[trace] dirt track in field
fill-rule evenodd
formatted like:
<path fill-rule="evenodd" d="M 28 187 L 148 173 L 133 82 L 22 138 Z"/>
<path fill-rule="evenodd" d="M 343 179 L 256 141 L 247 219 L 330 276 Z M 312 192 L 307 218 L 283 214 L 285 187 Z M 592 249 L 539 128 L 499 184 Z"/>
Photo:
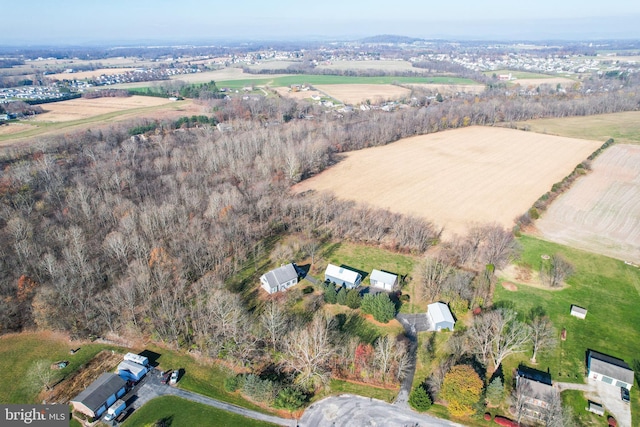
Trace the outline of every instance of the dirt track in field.
<path fill-rule="evenodd" d="M 544 238 L 560 243 L 640 264 L 640 145 L 621 145 L 611 146 L 593 162 L 591 173 L 577 180 L 569 191 L 559 197 L 536 223 L 537 228 Z"/>
<path fill-rule="evenodd" d="M 549 190 L 554 182 L 558 182 L 601 145 L 597 142 L 499 128 L 472 127 L 462 129 L 408 138 L 388 145 L 347 153 L 342 161 L 321 174 L 296 185 L 294 191 L 316 190 L 333 192 L 340 198 L 363 202 L 397 212 L 423 217 L 445 228 L 445 237 L 450 237 L 452 233 L 463 233 L 471 223 L 497 223 L 510 228 L 515 218 L 528 210 L 537 198 Z"/>

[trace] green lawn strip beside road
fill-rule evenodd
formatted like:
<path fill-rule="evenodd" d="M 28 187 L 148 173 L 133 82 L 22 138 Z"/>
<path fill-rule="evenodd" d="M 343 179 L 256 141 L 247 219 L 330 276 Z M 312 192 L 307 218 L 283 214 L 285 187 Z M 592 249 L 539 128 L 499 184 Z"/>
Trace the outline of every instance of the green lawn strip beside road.
<path fill-rule="evenodd" d="M 284 87 L 296 84 L 324 85 L 335 84 L 391 84 L 395 83 L 404 84 L 432 84 L 455 85 L 473 85 L 478 83 L 470 79 L 464 78 L 440 76 L 442 77 L 411 77 L 391 76 L 369 77 L 358 77 L 327 75 L 306 75 L 296 75 L 259 79 L 244 79 L 238 80 L 216 81 L 217 88 L 223 88 L 240 89 L 246 86 L 261 86 L 268 85 L 272 87 Z"/>
<path fill-rule="evenodd" d="M 274 424 L 256 420 L 222 410 L 172 396 L 164 396 L 152 400 L 136 411 L 122 424 L 126 427 L 148 426 L 153 425 L 158 421 L 164 420 L 166 426 L 177 427 L 233 427 L 237 426 L 250 427 L 265 427 L 274 426 Z"/>
<path fill-rule="evenodd" d="M 69 361 L 69 365 L 65 368 L 55 372 L 57 380 L 75 371 L 91 359 L 100 351 L 104 349 L 117 349 L 117 347 L 99 344 L 91 344 L 83 345 L 78 352 L 72 355 L 68 352 L 72 349 L 68 343 L 57 338 L 53 338 L 41 333 L 23 333 L 3 336 L 0 340 L 0 381 L 3 385 L 0 389 L 0 402 L 7 403 L 36 403 L 37 397 L 42 385 L 32 381 L 29 374 L 37 361 L 44 360 L 51 363 L 64 360 Z"/>
<path fill-rule="evenodd" d="M 191 101 L 180 101 L 160 105 L 122 110 L 113 112 L 76 120 L 60 122 L 50 122 L 34 120 L 23 121 L 20 123 L 28 124 L 36 127 L 24 131 L 10 134 L 0 135 L 0 142 L 8 141 L 31 137 L 52 131 L 66 129 L 71 129 L 95 123 L 102 124 L 113 121 L 119 117 L 125 115 L 142 114 L 167 109 L 179 110 L 186 103 Z"/>
<path fill-rule="evenodd" d="M 567 331 L 567 339 L 560 342 L 554 351 L 540 355 L 535 369 L 549 371 L 554 381 L 582 383 L 586 373 L 586 350 L 593 349 L 624 360 L 629 364 L 640 357 L 640 291 L 634 284 L 640 283 L 640 269 L 627 265 L 622 261 L 548 242 L 529 236 L 523 236 L 519 240 L 524 250 L 520 263 L 529 266 L 534 270 L 540 269 L 541 255 L 560 254 L 574 265 L 575 273 L 567 280 L 568 286 L 556 291 L 517 284 L 518 291 L 507 291 L 501 286 L 496 286 L 494 302 L 512 301 L 518 313 L 527 313 L 532 307 L 541 306 L 550 317 L 558 333 L 565 327 Z M 510 357 L 505 362 L 503 372 L 510 372 L 521 361 L 528 364 L 529 353 L 516 357 Z M 570 315 L 571 303 L 588 309 L 586 319 L 582 320 Z M 640 418 L 638 394 L 632 393 L 632 412 L 635 421 Z"/>
<path fill-rule="evenodd" d="M 184 374 L 178 384 L 179 387 L 191 391 L 219 400 L 267 414 L 270 414 L 270 412 L 245 400 L 239 393 L 228 393 L 224 391 L 224 381 L 226 377 L 236 375 L 234 372 L 225 370 L 217 365 L 202 361 L 198 361 L 189 355 L 179 351 L 173 351 L 150 344 L 145 348 L 161 355 L 157 360 L 160 370 L 177 369 L 184 369 Z"/>
<path fill-rule="evenodd" d="M 331 394 L 353 394 L 366 397 L 369 397 L 385 401 L 391 403 L 396 397 L 399 390 L 395 389 L 378 388 L 371 385 L 356 383 L 335 379 L 331 379 L 330 384 Z M 319 394 L 313 400 L 320 400 L 328 395 L 324 394 Z"/>

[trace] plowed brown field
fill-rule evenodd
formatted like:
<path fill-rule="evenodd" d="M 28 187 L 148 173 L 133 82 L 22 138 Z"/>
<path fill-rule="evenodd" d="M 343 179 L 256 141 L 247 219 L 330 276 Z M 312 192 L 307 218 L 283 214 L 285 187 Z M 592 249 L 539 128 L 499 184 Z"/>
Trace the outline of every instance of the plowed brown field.
<path fill-rule="evenodd" d="M 554 201 L 536 225 L 540 233 L 547 239 L 582 249 L 637 263 L 640 263 L 640 145 L 614 145 L 608 149 L 593 162 L 591 173 L 575 182 L 571 189 Z"/>
<path fill-rule="evenodd" d="M 472 223 L 494 222 L 510 228 L 515 218 L 528 210 L 536 199 L 550 189 L 553 183 L 559 181 L 600 146 L 600 142 L 545 135 L 507 129 L 484 127 L 471 127 L 462 129 L 408 138 L 388 145 L 347 153 L 342 161 L 316 177 L 303 181 L 294 187 L 295 191 L 315 190 L 332 192 L 340 198 L 363 202 L 397 212 L 423 217 L 445 228 L 445 237 L 462 232 Z"/>

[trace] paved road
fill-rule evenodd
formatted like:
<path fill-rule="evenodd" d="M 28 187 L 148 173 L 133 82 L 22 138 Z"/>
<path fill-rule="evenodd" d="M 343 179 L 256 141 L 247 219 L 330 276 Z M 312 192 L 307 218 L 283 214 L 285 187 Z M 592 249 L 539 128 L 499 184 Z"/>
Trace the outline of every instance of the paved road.
<path fill-rule="evenodd" d="M 213 399 L 202 395 L 165 384 L 161 384 L 160 379 L 160 371 L 153 369 L 130 394 L 126 397 L 128 405 L 135 409 L 139 408 L 152 399 L 157 397 L 170 395 L 180 397 L 195 402 L 238 414 L 246 417 L 268 422 L 278 425 L 285 426 L 296 426 L 295 420 L 287 419 L 265 414 Z"/>
<path fill-rule="evenodd" d="M 327 398 L 313 404 L 305 411 L 299 423 L 300 427 L 377 427 L 428 427 L 462 427 L 462 425 L 423 414 L 419 414 L 403 407 L 389 404 L 380 400 L 351 395 L 341 395 Z"/>

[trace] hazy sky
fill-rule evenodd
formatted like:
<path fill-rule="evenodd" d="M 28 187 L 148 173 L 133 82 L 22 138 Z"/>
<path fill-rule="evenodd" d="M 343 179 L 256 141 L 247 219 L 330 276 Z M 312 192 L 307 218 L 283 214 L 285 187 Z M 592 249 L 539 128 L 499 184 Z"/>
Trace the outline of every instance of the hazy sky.
<path fill-rule="evenodd" d="M 86 44 L 103 42 L 174 41 L 237 39 L 337 38 L 395 34 L 426 38 L 456 38 L 479 39 L 502 38 L 518 39 L 583 38 L 640 38 L 640 0 L 597 1 L 589 0 L 532 0 L 528 1 L 484 0 L 431 1 L 425 0 L 317 0 L 313 1 L 197 0 L 9 0 L 1 7 L 0 44 L 22 43 L 43 44 L 61 43 Z"/>

